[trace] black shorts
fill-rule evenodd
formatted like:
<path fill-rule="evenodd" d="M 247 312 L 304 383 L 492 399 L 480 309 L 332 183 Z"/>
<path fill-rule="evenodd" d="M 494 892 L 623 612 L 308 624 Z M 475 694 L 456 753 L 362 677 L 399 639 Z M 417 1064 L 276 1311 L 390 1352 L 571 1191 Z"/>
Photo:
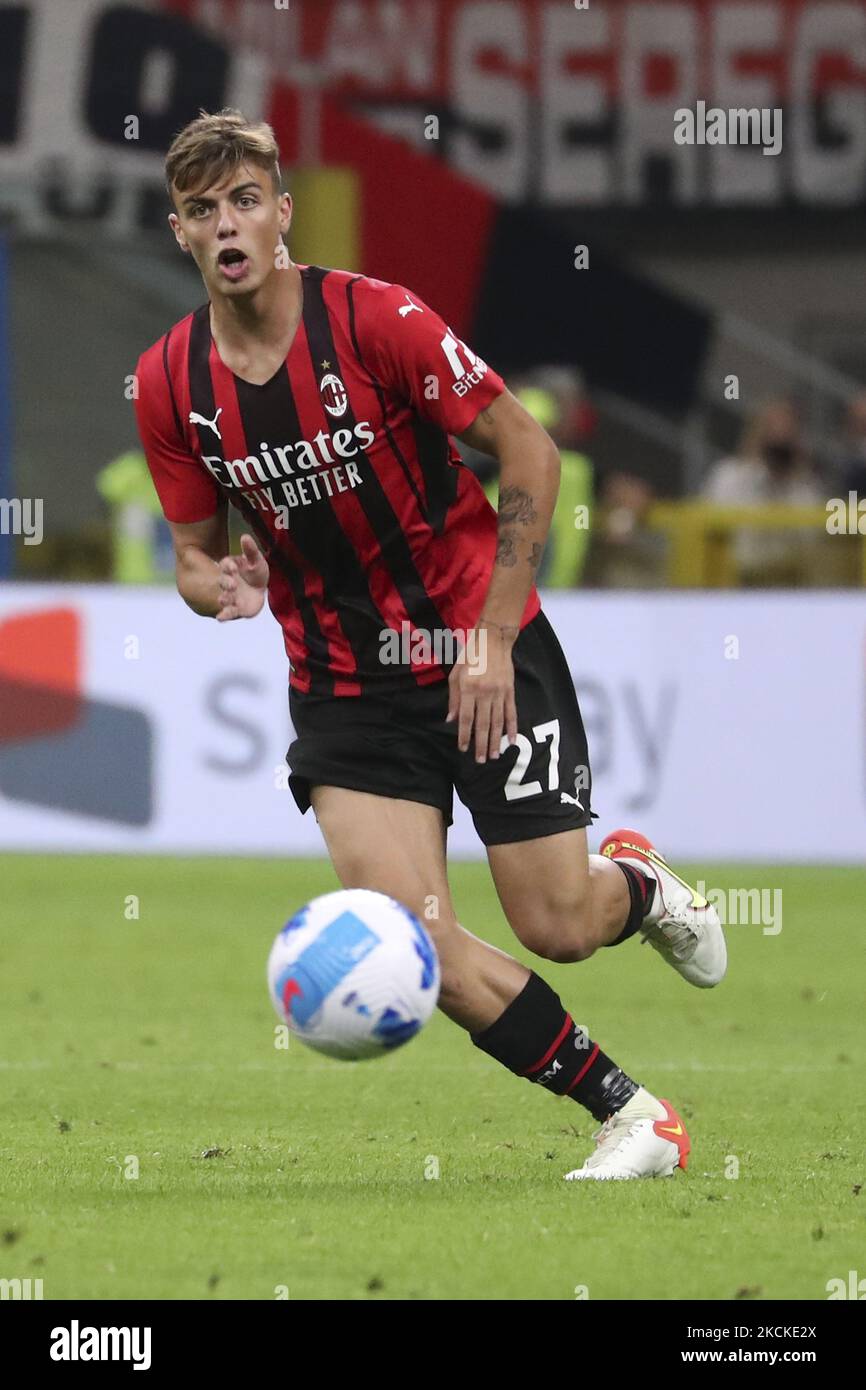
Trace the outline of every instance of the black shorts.
<path fill-rule="evenodd" d="M 591 779 L 586 738 L 573 681 L 564 653 L 546 616 L 541 610 L 517 637 L 512 649 L 518 729 L 517 745 L 507 746 L 498 759 L 475 763 L 473 728 L 468 750 L 459 752 L 457 720 L 446 723 L 449 693 L 447 679 L 406 692 L 349 696 L 309 695 L 290 687 L 289 708 L 296 735 L 287 752 L 290 788 L 302 814 L 310 807 L 310 788 L 321 783 L 429 804 L 442 810 L 446 827 L 452 823 L 453 789 L 470 812 L 478 835 L 485 846 L 527 840 L 589 825 L 595 817 L 590 808 Z"/>

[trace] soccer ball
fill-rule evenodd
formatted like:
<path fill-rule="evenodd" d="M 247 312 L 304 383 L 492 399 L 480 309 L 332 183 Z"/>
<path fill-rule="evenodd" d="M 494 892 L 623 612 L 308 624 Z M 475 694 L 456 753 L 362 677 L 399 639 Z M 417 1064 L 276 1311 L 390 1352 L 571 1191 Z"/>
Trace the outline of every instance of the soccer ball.
<path fill-rule="evenodd" d="M 408 1042 L 430 1017 L 438 998 L 440 979 L 438 958 L 432 940 L 416 916 L 401 903 L 381 893 L 365 889 L 340 890 L 316 898 L 294 915 L 276 938 L 268 962 L 268 985 L 277 1014 L 299 1038 L 316 1050 L 333 1057 L 354 1060 L 382 1055 Z"/>

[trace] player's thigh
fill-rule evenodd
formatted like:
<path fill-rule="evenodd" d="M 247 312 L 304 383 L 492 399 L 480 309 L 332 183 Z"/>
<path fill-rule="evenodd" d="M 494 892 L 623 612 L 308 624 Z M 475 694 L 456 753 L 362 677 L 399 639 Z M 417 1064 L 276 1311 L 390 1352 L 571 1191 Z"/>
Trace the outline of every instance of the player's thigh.
<path fill-rule="evenodd" d="M 534 839 L 487 846 L 488 862 L 499 899 L 510 926 L 523 945 L 537 954 L 552 960 L 571 961 L 582 960 L 593 953 L 587 934 L 583 932 L 584 920 L 588 914 L 591 894 L 586 829 L 576 828 Z"/>
<path fill-rule="evenodd" d="M 439 947 L 456 922 L 448 884 L 445 853 L 446 834 L 442 812 L 432 805 L 319 783 L 311 788 L 310 799 L 334 867 L 343 888 L 365 888 L 388 894 L 404 904 L 424 923 Z"/>

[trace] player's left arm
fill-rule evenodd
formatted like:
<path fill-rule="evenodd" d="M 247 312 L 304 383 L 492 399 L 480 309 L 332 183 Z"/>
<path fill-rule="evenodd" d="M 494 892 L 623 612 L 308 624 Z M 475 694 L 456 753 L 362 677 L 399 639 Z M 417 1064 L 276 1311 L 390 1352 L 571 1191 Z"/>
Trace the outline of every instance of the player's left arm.
<path fill-rule="evenodd" d="M 551 524 L 559 488 L 561 467 L 558 450 L 548 434 L 507 388 L 478 414 L 472 424 L 458 436 L 474 449 L 495 456 L 500 464 L 497 548 L 494 567 L 478 625 L 494 629 L 504 641 L 513 642 L 519 631 L 521 618 L 538 569 Z"/>
<path fill-rule="evenodd" d="M 474 732 L 475 758 L 480 762 L 499 757 L 503 732 L 512 744 L 518 739 L 512 649 L 548 533 L 559 487 L 560 459 L 550 438 L 507 389 L 503 379 L 458 338 L 435 311 L 402 285 L 381 285 L 371 293 L 361 293 L 359 304 L 360 335 L 378 377 L 405 398 L 422 418 L 499 459 L 501 469 L 497 552 L 491 578 L 478 622 L 479 639 L 466 649 L 482 653 L 480 662 L 456 661 L 449 677 L 449 720 L 458 720 L 458 749 L 467 752 Z"/>
<path fill-rule="evenodd" d="M 481 612 L 501 642 L 515 639 L 550 529 L 558 491 L 561 466 L 557 449 L 547 433 L 508 390 L 502 378 L 459 339 L 432 308 L 402 285 L 383 285 L 359 305 L 361 323 L 372 312 L 364 337 L 379 378 L 397 389 L 409 401 L 420 416 L 481 451 L 494 455 L 500 463 L 498 541 L 493 573 Z"/>

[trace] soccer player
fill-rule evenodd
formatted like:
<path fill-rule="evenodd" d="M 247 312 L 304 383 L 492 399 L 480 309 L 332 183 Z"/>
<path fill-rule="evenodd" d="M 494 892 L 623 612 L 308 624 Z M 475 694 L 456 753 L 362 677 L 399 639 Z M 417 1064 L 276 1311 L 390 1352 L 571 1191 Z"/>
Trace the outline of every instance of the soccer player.
<path fill-rule="evenodd" d="M 287 752 L 291 790 L 302 813 L 312 806 L 340 882 L 389 894 L 425 920 L 438 950 L 442 979 L 439 1006 L 478 1046 L 514 1073 L 582 1104 L 602 1125 L 594 1152 L 568 1179 L 668 1176 L 685 1165 L 690 1143 L 677 1113 L 627 1075 L 577 1024 L 542 977 L 461 927 L 450 898 L 445 856 L 454 787 L 472 814 L 507 921 L 525 947 L 546 960 L 575 963 L 640 933 L 667 963 L 696 987 L 715 986 L 727 968 L 724 938 L 714 909 L 679 878 L 640 833 L 616 830 L 591 857 L 587 849 L 591 785 L 585 734 L 568 665 L 533 584 L 556 500 L 560 464 L 554 444 L 489 367 L 412 290 L 350 272 L 292 263 L 286 249 L 293 200 L 282 189 L 277 147 L 271 128 L 230 110 L 199 116 L 176 136 L 165 159 L 172 231 L 202 276 L 209 301 L 175 325 L 139 359 L 136 409 L 140 435 L 175 546 L 178 592 L 195 612 L 222 622 L 255 617 L 267 599 L 282 632 L 290 664 L 289 705 L 296 736 Z M 448 436 L 498 457 L 501 473 L 498 516 Z M 247 520 L 239 555 L 228 554 L 227 503 Z"/>

